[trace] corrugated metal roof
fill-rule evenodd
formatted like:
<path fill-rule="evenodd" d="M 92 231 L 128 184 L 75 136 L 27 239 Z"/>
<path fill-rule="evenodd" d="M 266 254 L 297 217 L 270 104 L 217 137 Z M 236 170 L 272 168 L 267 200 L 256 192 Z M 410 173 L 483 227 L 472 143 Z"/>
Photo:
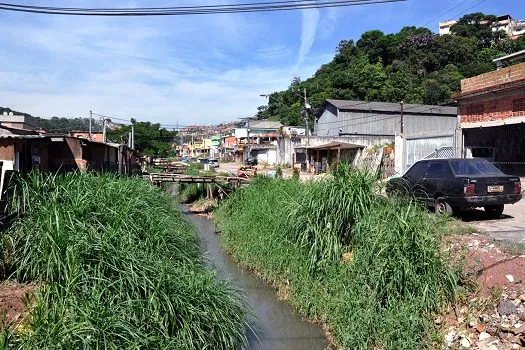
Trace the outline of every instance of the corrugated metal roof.
<path fill-rule="evenodd" d="M 341 110 L 353 110 L 379 112 L 400 112 L 400 103 L 376 102 L 372 102 L 352 100 L 341 100 L 327 99 L 326 102 Z M 404 104 L 404 113 L 411 114 L 447 115 L 457 115 L 457 107 L 450 107 L 434 105 L 410 104 Z"/>

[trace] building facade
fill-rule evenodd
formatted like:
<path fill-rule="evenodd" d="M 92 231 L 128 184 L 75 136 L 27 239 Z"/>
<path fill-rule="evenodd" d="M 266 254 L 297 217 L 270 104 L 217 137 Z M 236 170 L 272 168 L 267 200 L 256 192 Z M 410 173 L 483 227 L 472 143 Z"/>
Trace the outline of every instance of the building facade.
<path fill-rule="evenodd" d="M 458 143 L 461 147 L 460 152 L 463 157 L 477 157 L 484 158 L 492 162 L 503 171 L 510 174 L 524 176 L 525 172 L 525 62 L 467 79 L 461 81 L 461 93 L 455 97 L 459 104 L 459 124 L 462 132 Z M 514 55 L 513 59 L 520 58 Z"/>
<path fill-rule="evenodd" d="M 4 114 L 0 116 L 0 125 L 6 127 L 14 129 L 27 130 L 33 131 L 38 129 L 38 126 L 36 122 L 32 117 L 25 115 L 15 115 L 11 113 L 4 112 Z"/>
<path fill-rule="evenodd" d="M 514 39 L 518 38 L 525 33 L 525 20 L 515 20 L 512 16 L 508 15 L 497 16 L 497 20 L 492 28 L 494 32 L 499 31 L 503 31 L 509 38 Z M 451 33 L 451 27 L 458 22 L 456 20 L 450 20 L 439 23 L 439 35 L 447 35 Z"/>
<path fill-rule="evenodd" d="M 364 147 L 374 146 L 387 143 L 396 143 L 396 159 L 400 160 L 398 171 L 403 172 L 416 161 L 421 159 L 440 148 L 454 146 L 457 121 L 457 108 L 432 105 L 390 103 L 342 100 L 327 100 L 317 116 L 313 133 L 319 138 L 339 139 L 337 140 Z"/>

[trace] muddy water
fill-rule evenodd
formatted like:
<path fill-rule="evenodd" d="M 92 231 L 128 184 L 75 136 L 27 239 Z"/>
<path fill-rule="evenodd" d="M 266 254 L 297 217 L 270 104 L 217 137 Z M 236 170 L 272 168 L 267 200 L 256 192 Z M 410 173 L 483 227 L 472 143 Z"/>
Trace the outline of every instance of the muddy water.
<path fill-rule="evenodd" d="M 248 330 L 249 349 L 296 350 L 325 349 L 327 342 L 320 327 L 311 324 L 294 315 L 287 304 L 278 300 L 274 289 L 262 280 L 242 269 L 223 251 L 219 245 L 214 223 L 207 219 L 189 214 L 190 220 L 199 230 L 203 247 L 208 260 L 214 265 L 224 279 L 228 280 L 239 289 L 245 293 L 245 298 L 255 316 L 251 324 L 254 331 Z"/>

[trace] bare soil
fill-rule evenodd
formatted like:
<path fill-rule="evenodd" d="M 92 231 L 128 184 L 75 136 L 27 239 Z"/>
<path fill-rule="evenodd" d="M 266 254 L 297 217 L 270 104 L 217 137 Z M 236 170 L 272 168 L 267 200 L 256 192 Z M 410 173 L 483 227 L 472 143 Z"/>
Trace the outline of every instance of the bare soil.
<path fill-rule="evenodd" d="M 443 325 L 445 340 L 445 348 L 456 349 L 477 349 L 484 350 L 525 349 L 525 255 L 514 254 L 492 238 L 486 235 L 470 232 L 465 234 L 454 233 L 447 237 L 446 244 L 456 258 L 461 258 L 464 262 L 464 274 L 470 283 L 456 305 L 450 309 L 446 315 L 437 319 L 436 323 Z M 515 306 L 510 313 L 503 312 L 501 305 L 510 303 Z"/>
<path fill-rule="evenodd" d="M 5 317 L 6 323 L 16 327 L 22 320 L 23 316 L 27 309 L 24 303 L 26 296 L 30 301 L 33 297 L 33 293 L 37 290 L 38 286 L 34 284 L 22 284 L 11 282 L 5 282 L 0 284 L 0 317 Z"/>

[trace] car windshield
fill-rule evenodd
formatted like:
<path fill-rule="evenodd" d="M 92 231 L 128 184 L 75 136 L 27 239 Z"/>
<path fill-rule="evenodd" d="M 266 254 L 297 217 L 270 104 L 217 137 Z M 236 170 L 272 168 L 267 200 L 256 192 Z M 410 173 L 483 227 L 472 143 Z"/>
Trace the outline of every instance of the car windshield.
<path fill-rule="evenodd" d="M 503 174 L 499 169 L 486 160 L 451 160 L 450 163 L 454 172 L 458 176 L 473 176 L 494 175 L 498 176 Z"/>

